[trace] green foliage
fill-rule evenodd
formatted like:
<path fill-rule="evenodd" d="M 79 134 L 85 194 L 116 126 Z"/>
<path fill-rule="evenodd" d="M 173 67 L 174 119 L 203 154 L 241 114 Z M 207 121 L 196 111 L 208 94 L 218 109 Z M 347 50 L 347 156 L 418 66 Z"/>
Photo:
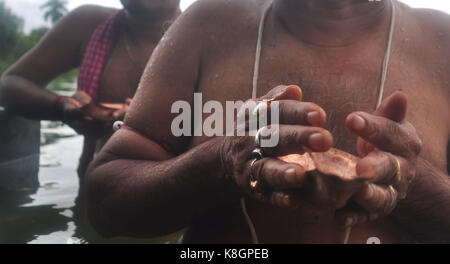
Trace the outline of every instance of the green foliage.
<path fill-rule="evenodd" d="M 64 14 L 68 11 L 66 7 L 67 5 L 67 1 L 65 0 L 48 0 L 46 3 L 41 6 L 41 9 L 47 10 L 44 14 L 44 18 L 46 21 L 50 20 L 53 24 L 57 22 L 60 18 L 64 16 Z"/>
<path fill-rule="evenodd" d="M 11 10 L 7 7 L 3 1 L 0 1 L 0 74 L 7 67 L 14 58 L 14 55 L 17 51 L 17 46 L 23 36 L 22 30 L 23 24 L 23 20 L 17 16 L 13 14 Z"/>
<path fill-rule="evenodd" d="M 7 7 L 3 1 L 0 1 L 0 58 L 4 58 L 8 54 L 9 48 L 14 46 L 18 40 L 20 36 L 20 32 L 22 31 L 23 23 L 24 23 L 22 19 L 12 13 L 10 9 Z"/>
<path fill-rule="evenodd" d="M 23 19 L 17 16 L 5 5 L 4 1 L 0 0 L 0 76 L 5 71 L 27 52 L 36 45 L 49 29 L 46 27 L 42 27 L 35 29 L 28 35 L 23 33 Z M 73 87 L 64 87 L 64 83 L 75 83 L 78 74 L 78 70 L 73 70 L 59 77 L 50 84 L 48 89 L 57 90 L 73 90 Z M 65 1 L 60 1 L 65 5 Z M 47 4 L 54 1 L 50 0 Z"/>
<path fill-rule="evenodd" d="M 57 92 L 62 91 L 75 91 L 76 89 L 76 85 L 75 83 L 77 79 L 79 71 L 78 69 L 74 69 L 74 70 L 68 72 L 60 76 L 53 81 L 48 85 L 47 89 Z"/>

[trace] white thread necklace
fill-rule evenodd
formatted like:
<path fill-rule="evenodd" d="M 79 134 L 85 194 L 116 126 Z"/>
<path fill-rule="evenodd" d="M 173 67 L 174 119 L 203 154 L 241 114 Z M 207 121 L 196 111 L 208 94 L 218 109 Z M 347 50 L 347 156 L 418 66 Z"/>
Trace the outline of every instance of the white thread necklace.
<path fill-rule="evenodd" d="M 391 5 L 391 16 L 387 44 L 383 62 L 382 66 L 380 83 L 377 101 L 376 105 L 376 109 L 380 106 L 383 98 L 385 84 L 386 82 L 393 38 L 395 28 L 396 20 L 396 8 L 395 4 L 392 0 L 388 0 Z M 257 99 L 257 90 L 261 55 L 262 47 L 262 39 L 264 31 L 264 26 L 269 12 L 272 6 L 273 2 L 272 0 L 264 9 L 260 21 L 258 31 L 258 35 L 255 56 L 254 70 L 253 74 L 252 91 L 252 99 Z M 247 211 L 245 197 L 242 197 L 240 201 L 242 211 L 248 225 L 250 231 L 251 239 L 253 244 L 259 244 L 259 240 L 257 234 L 254 224 Z M 344 235 L 343 244 L 347 244 L 352 230 L 352 225 L 346 228 Z"/>

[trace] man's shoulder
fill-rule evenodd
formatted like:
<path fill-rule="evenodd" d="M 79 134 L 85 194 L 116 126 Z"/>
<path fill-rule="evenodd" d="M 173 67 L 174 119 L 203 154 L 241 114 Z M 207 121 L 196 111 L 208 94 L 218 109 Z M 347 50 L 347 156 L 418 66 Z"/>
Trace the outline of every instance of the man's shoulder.
<path fill-rule="evenodd" d="M 444 45 L 447 44 L 447 48 L 450 44 L 450 15 L 444 12 L 437 10 L 432 9 L 416 8 L 412 8 L 405 5 L 403 9 L 407 20 L 408 25 L 416 28 L 422 35 L 417 37 L 419 37 L 430 44 L 430 42 L 438 42 L 435 44 L 440 44 Z"/>
<path fill-rule="evenodd" d="M 431 63 L 438 66 L 448 72 L 450 77 L 450 49 L 447 47 L 450 47 L 450 15 L 441 11 L 430 9 L 412 8 L 408 6 L 404 5 L 403 10 L 405 21 L 402 22 L 402 30 L 404 26 L 409 28 L 414 35 L 410 36 L 410 39 L 414 45 L 413 51 L 422 63 Z"/>
<path fill-rule="evenodd" d="M 117 9 L 104 7 L 95 5 L 82 5 L 72 11 L 66 15 L 65 19 L 71 21 L 90 27 L 95 27 L 110 15 L 113 13 L 118 11 Z"/>
<path fill-rule="evenodd" d="M 240 0 L 198 0 L 189 7 L 187 11 L 192 9 L 199 13 L 205 13 L 219 15 L 237 15 L 256 11 L 256 9 L 262 6 L 266 3 L 270 3 L 270 0 L 248 0 L 244 1 Z"/>
<path fill-rule="evenodd" d="M 442 85 L 432 86 L 437 88 L 433 92 L 438 92 L 444 96 L 448 96 L 448 82 L 450 82 L 450 15 L 446 13 L 437 10 L 429 9 L 412 8 L 405 5 L 403 9 L 404 13 L 404 21 L 402 26 L 409 27 L 408 31 L 414 33 L 408 37 L 411 44 L 410 54 L 415 58 L 417 63 L 432 72 L 434 78 L 439 80 Z M 439 87 L 443 89 L 437 89 Z"/>
<path fill-rule="evenodd" d="M 175 32 L 171 32 L 170 36 L 183 36 L 183 40 L 191 43 L 190 47 L 195 46 L 201 47 L 201 54 L 208 54 L 212 50 L 217 51 L 217 48 L 233 46 L 236 42 L 245 43 L 247 38 L 253 38 L 257 31 L 257 28 L 264 4 L 268 3 L 270 0 L 198 0 L 189 7 L 179 18 L 175 23 L 173 27 Z"/>
<path fill-rule="evenodd" d="M 224 27 L 235 26 L 245 27 L 246 26 L 245 22 L 250 22 L 247 20 L 251 20 L 259 16 L 262 6 L 270 0 L 248 0 L 244 1 L 240 0 L 198 0 L 187 9 L 183 15 L 190 17 L 195 22 L 202 24 L 203 27 L 217 30 Z"/>

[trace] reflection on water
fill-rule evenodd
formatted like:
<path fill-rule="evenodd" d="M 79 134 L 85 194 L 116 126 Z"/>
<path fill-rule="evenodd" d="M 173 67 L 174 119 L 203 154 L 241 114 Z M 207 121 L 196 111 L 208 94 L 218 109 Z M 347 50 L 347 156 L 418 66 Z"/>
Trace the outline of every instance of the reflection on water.
<path fill-rule="evenodd" d="M 39 177 L 40 187 L 37 191 L 10 192 L 0 191 L 0 243 L 113 243 L 168 243 L 176 241 L 176 235 L 150 240 L 142 240 L 125 238 L 113 239 L 105 239 L 98 235 L 86 222 L 78 195 L 78 177 L 76 173 L 76 169 L 82 146 L 83 138 L 75 133 L 68 127 L 58 122 L 42 122 L 42 140 Z"/>

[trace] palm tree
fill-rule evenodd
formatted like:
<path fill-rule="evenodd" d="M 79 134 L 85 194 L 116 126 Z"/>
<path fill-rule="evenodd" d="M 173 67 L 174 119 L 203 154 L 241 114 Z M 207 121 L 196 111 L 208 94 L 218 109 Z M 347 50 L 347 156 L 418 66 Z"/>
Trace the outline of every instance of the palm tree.
<path fill-rule="evenodd" d="M 59 20 L 68 11 L 66 7 L 68 1 L 64 0 L 48 0 L 46 3 L 41 6 L 41 9 L 45 9 L 47 11 L 44 13 L 44 17 L 46 21 L 50 19 L 53 24 Z"/>

